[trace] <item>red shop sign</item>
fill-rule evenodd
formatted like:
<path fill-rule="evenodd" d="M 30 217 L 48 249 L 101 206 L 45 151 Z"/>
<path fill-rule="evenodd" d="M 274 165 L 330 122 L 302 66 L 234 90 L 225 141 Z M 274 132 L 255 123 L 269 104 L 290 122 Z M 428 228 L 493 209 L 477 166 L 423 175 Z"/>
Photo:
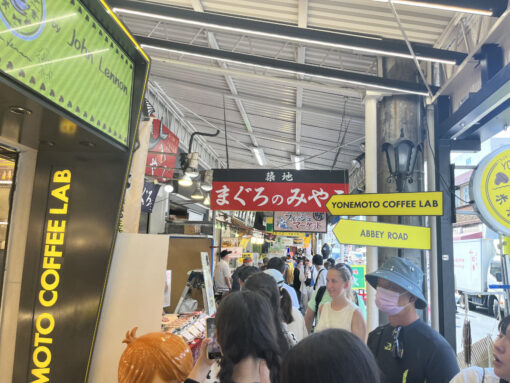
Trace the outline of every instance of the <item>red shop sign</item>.
<path fill-rule="evenodd" d="M 145 174 L 153 177 L 162 182 L 165 182 L 173 177 L 175 164 L 177 159 L 176 153 L 178 152 L 179 138 L 164 125 L 160 119 L 153 119 L 153 126 L 152 133 L 150 137 L 149 150 L 147 157 Z"/>
<path fill-rule="evenodd" d="M 213 189 L 211 193 L 211 210 L 280 211 L 319 212 L 327 212 L 326 204 L 332 195 L 339 194 L 347 194 L 349 189 L 348 180 L 348 174 L 346 170 L 334 171 L 274 170 L 230 169 L 216 169 L 213 175 Z"/>

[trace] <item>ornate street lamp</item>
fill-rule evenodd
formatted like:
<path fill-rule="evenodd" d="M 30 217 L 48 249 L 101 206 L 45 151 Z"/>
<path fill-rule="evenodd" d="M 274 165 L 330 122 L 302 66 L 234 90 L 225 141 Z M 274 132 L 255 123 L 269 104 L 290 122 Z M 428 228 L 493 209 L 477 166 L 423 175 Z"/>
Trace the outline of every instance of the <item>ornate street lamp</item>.
<path fill-rule="evenodd" d="M 413 181 L 412 175 L 415 167 L 418 152 L 423 152 L 422 144 L 415 145 L 412 141 L 404 138 L 403 128 L 401 131 L 400 138 L 396 141 L 392 143 L 386 142 L 382 144 L 382 151 L 385 152 L 390 175 L 387 180 L 388 184 L 395 180 L 398 193 L 399 192 L 404 192 L 406 183 L 412 183 Z"/>

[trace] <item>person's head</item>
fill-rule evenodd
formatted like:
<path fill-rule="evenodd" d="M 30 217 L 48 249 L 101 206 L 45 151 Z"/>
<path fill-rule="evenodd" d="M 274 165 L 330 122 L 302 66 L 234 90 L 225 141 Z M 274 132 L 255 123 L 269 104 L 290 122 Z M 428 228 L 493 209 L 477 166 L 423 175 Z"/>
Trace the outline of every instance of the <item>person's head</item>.
<path fill-rule="evenodd" d="M 233 251 L 226 250 L 222 250 L 219 255 L 221 260 L 223 260 L 227 262 L 229 261 L 229 254 L 233 253 L 231 252 Z"/>
<path fill-rule="evenodd" d="M 331 253 L 331 249 L 329 245 L 327 243 L 323 245 L 321 249 L 321 253 L 324 258 L 328 258 L 329 257 Z"/>
<path fill-rule="evenodd" d="M 292 315 L 292 300 L 288 292 L 284 287 L 284 279 L 282 274 L 278 271 L 274 269 L 268 269 L 263 272 L 272 277 L 276 283 L 278 289 L 280 293 L 280 306 L 282 318 L 285 323 L 291 323 L 294 319 Z M 259 280 L 261 284 L 266 281 L 261 277 Z M 268 282 L 267 278 L 265 278 Z"/>
<path fill-rule="evenodd" d="M 267 267 L 267 265 L 269 261 L 270 260 L 266 257 L 264 258 L 263 259 L 263 265 L 266 265 Z"/>
<path fill-rule="evenodd" d="M 297 265 L 302 266 L 304 263 L 304 258 L 302 257 L 298 257 L 296 261 L 297 261 Z"/>
<path fill-rule="evenodd" d="M 272 308 L 267 298 L 260 294 L 248 290 L 244 290 L 229 295 L 222 300 L 216 315 L 217 340 L 222 353 L 219 376 L 221 382 L 232 382 L 233 367 L 247 357 L 264 359 L 269 369 L 272 383 L 278 382 L 281 351 L 278 342 L 277 328 L 273 319 Z"/>
<path fill-rule="evenodd" d="M 310 258 L 306 257 L 304 259 L 304 264 L 307 266 L 311 266 L 311 262 Z"/>
<path fill-rule="evenodd" d="M 510 332 L 507 332 L 508 328 L 510 324 L 510 316 L 504 317 L 499 324 L 499 335 L 494 344 L 493 357 L 494 355 L 494 372 L 497 376 L 506 381 L 510 381 Z"/>
<path fill-rule="evenodd" d="M 253 266 L 253 262 L 251 258 L 247 257 L 243 258 L 243 265 L 248 266 Z"/>
<path fill-rule="evenodd" d="M 378 270 L 373 273 L 366 275 L 366 279 L 373 287 L 377 289 L 376 298 L 376 304 L 380 310 L 388 314 L 390 317 L 398 315 L 403 312 L 415 311 L 415 308 L 422 309 L 427 306 L 422 290 L 423 273 L 420 268 L 406 259 L 397 257 L 392 257 L 385 262 Z"/>
<path fill-rule="evenodd" d="M 282 294 L 278 288 L 275 279 L 270 275 L 264 272 L 260 272 L 250 276 L 246 281 L 244 285 L 244 290 L 249 290 L 257 293 L 267 298 L 271 305 L 273 315 L 273 319 L 277 328 L 278 335 L 278 339 L 282 352 L 287 353 L 289 346 L 282 330 L 281 323 L 285 320 L 281 308 L 281 304 Z M 279 272 L 273 269 L 273 272 L 279 273 L 280 277 L 283 278 Z"/>
<path fill-rule="evenodd" d="M 324 263 L 324 267 L 327 271 L 328 270 L 332 267 L 329 261 L 325 261 Z"/>
<path fill-rule="evenodd" d="M 332 267 L 333 266 L 336 264 L 336 260 L 333 258 L 328 258 L 328 261 Z"/>
<path fill-rule="evenodd" d="M 328 270 L 326 278 L 327 279 L 326 288 L 329 294 L 333 299 L 341 295 L 349 295 L 351 286 L 352 275 L 348 268 L 344 265 L 338 264 Z"/>
<path fill-rule="evenodd" d="M 313 263 L 317 268 L 323 265 L 323 257 L 320 255 L 317 254 L 313 256 L 312 261 Z"/>
<path fill-rule="evenodd" d="M 306 383 L 310 382 L 319 383 L 380 383 L 380 372 L 374 357 L 371 352 L 359 338 L 348 331 L 336 329 L 329 329 L 308 336 L 289 351 L 282 363 L 280 383 Z"/>
<path fill-rule="evenodd" d="M 269 260 L 267 265 L 268 269 L 274 269 L 279 271 L 282 275 L 285 269 L 285 263 L 282 259 L 277 257 L 274 257 Z"/>
<path fill-rule="evenodd" d="M 245 281 L 252 275 L 260 271 L 259 270 L 258 268 L 253 266 L 247 266 L 240 269 L 239 270 L 238 274 L 240 287 L 243 288 L 244 286 Z"/>
<path fill-rule="evenodd" d="M 122 342 L 128 344 L 121 356 L 118 368 L 118 379 L 119 383 L 150 383 L 157 382 L 166 383 L 183 382 L 189 374 L 193 365 L 193 361 L 191 351 L 188 345 L 178 336 L 170 333 L 156 332 L 149 333 L 136 338 L 136 334 L 137 326 L 131 332 L 127 331 L 126 339 Z"/>

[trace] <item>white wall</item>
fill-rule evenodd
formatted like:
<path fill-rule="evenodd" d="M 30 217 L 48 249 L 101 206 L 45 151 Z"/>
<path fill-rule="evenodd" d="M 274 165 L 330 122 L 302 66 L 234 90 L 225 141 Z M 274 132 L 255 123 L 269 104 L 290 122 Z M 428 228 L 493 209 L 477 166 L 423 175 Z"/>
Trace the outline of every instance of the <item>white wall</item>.
<path fill-rule="evenodd" d="M 126 346 L 122 341 L 125 337 L 126 332 L 138 325 L 137 337 L 146 333 L 161 330 L 162 309 L 164 297 L 164 284 L 168 253 L 169 240 L 167 235 L 161 235 L 118 233 L 108 280 L 89 373 L 88 383 L 118 382 L 117 374 L 120 357 Z"/>

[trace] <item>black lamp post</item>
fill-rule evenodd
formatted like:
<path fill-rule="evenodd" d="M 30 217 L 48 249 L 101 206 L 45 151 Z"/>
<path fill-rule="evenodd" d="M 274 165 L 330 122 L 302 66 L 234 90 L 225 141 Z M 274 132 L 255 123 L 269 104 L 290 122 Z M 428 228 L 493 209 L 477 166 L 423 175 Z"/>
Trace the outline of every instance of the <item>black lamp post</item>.
<path fill-rule="evenodd" d="M 412 141 L 404 138 L 403 128 L 401 131 L 400 138 L 396 141 L 392 143 L 386 142 L 382 144 L 382 151 L 385 152 L 390 175 L 386 181 L 390 183 L 395 180 L 398 193 L 399 192 L 404 192 L 406 183 L 412 183 L 413 181 L 412 175 L 415 167 L 418 152 L 423 152 L 422 144 L 415 145 Z"/>

